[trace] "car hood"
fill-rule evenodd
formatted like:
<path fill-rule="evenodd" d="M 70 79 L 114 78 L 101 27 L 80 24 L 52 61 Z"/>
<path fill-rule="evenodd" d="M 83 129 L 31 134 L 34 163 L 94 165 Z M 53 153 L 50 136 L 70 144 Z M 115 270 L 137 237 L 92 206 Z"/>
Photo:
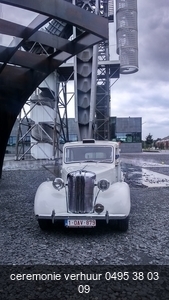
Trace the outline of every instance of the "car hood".
<path fill-rule="evenodd" d="M 82 169 L 87 171 L 92 172 L 96 174 L 96 180 L 105 179 L 109 180 L 110 183 L 112 180 L 115 167 L 115 165 L 111 163 L 112 164 L 98 163 L 82 163 L 84 164 L 79 164 L 68 166 L 64 166 L 62 170 L 62 177 L 66 182 L 67 178 L 67 174 L 74 171 L 82 170 Z"/>

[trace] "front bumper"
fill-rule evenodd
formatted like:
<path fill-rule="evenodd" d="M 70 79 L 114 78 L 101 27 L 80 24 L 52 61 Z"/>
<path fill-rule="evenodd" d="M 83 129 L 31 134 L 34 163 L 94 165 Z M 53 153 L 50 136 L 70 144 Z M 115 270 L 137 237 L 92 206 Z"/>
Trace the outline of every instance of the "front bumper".
<path fill-rule="evenodd" d="M 110 220 L 115 220 L 124 219 L 128 217 L 128 215 L 122 214 L 109 214 L 108 210 L 107 212 L 106 210 L 106 214 L 100 213 L 102 214 L 95 213 L 81 214 L 63 213 L 65 214 L 56 215 L 54 210 L 53 210 L 51 215 L 36 215 L 37 219 L 47 219 L 52 221 L 52 223 L 53 223 L 58 220 L 64 220 L 69 219 L 75 220 L 73 219 L 82 220 L 91 220 L 89 219 L 98 220 L 105 220 L 108 225 L 109 221 Z"/>

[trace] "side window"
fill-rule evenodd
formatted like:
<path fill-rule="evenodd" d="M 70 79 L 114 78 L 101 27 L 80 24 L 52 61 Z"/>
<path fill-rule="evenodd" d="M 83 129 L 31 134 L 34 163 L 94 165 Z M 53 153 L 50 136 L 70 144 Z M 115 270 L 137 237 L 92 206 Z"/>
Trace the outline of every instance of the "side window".
<path fill-rule="evenodd" d="M 65 158 L 65 162 L 68 162 L 73 161 L 73 153 L 72 149 L 68 148 L 66 148 L 66 149 L 65 153 L 66 151 Z"/>
<path fill-rule="evenodd" d="M 65 149 L 65 162 L 69 162 L 70 152 L 69 154 L 69 149 Z"/>
<path fill-rule="evenodd" d="M 115 158 L 117 164 L 119 161 L 119 149 L 116 148 L 115 151 Z"/>

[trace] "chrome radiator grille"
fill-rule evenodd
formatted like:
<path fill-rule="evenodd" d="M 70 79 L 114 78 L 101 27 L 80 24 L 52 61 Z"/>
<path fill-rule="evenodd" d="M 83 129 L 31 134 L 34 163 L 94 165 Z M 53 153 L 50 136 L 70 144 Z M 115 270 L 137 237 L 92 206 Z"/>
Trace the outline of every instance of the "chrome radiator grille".
<path fill-rule="evenodd" d="M 88 213 L 92 211 L 93 210 L 93 206 L 94 186 L 94 182 L 96 177 L 95 173 L 83 170 L 80 170 L 69 173 L 67 178 L 68 180 L 68 211 L 74 213 Z"/>

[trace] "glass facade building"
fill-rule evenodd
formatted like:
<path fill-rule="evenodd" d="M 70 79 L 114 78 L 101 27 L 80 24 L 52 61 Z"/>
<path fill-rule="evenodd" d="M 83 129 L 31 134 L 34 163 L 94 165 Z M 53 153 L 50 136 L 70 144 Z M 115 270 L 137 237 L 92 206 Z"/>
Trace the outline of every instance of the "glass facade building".
<path fill-rule="evenodd" d="M 120 142 L 121 152 L 124 153 L 137 153 L 142 152 L 142 118 L 140 117 L 132 117 L 124 118 L 110 117 L 109 122 L 110 130 L 110 140 Z M 77 128 L 76 123 L 74 118 L 69 118 L 68 121 L 69 137 L 69 141 L 77 141 L 78 138 L 77 133 Z M 10 146 L 14 146 L 16 145 L 18 126 L 18 119 L 15 124 L 11 133 L 11 135 L 8 141 L 8 147 Z M 24 139 L 25 144 L 28 145 L 30 144 L 30 132 Z M 65 142 L 60 141 L 61 144 Z M 24 130 L 24 125 L 23 127 L 23 132 Z"/>
<path fill-rule="evenodd" d="M 132 117 L 122 118 L 114 117 L 110 117 L 109 122 L 110 140 L 120 142 L 121 152 L 124 153 L 137 153 L 142 152 L 142 118 L 140 117 Z M 69 136 L 73 134 L 75 139 L 76 135 L 76 124 L 74 119 L 70 118 L 69 120 L 68 118 Z"/>
<path fill-rule="evenodd" d="M 133 153 L 142 152 L 142 118 L 140 117 L 132 117 L 122 118 L 110 117 L 110 130 L 111 140 L 115 140 L 121 143 L 121 152 L 129 153 Z"/>

